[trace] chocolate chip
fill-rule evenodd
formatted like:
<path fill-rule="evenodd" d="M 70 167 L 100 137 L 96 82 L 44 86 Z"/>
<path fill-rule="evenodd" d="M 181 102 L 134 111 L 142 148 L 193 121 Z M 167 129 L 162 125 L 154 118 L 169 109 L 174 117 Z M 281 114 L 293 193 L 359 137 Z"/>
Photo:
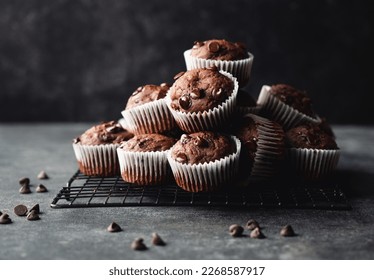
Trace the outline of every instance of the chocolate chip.
<path fill-rule="evenodd" d="M 19 206 L 18 204 L 15 208 L 14 206 L 14 213 L 18 216 L 25 216 L 27 214 L 28 210 L 26 206 L 21 204 Z"/>
<path fill-rule="evenodd" d="M 121 228 L 117 223 L 113 222 L 107 227 L 107 231 L 110 232 L 119 232 L 123 230 Z"/>
<path fill-rule="evenodd" d="M 20 179 L 19 180 L 19 184 L 22 186 L 27 185 L 27 187 L 30 183 L 30 179 L 28 177 L 24 177 Z"/>
<path fill-rule="evenodd" d="M 29 213 L 32 211 L 35 211 L 35 213 L 40 214 L 40 208 L 39 204 L 36 204 L 30 208 Z"/>
<path fill-rule="evenodd" d="M 198 99 L 203 97 L 204 96 L 204 92 L 205 91 L 196 89 L 192 91 L 191 91 L 190 95 L 192 99 Z"/>
<path fill-rule="evenodd" d="M 180 97 L 178 101 L 181 108 L 185 110 L 189 109 L 191 105 L 191 101 L 190 96 L 185 94 Z"/>
<path fill-rule="evenodd" d="M 198 135 L 194 141 L 194 145 L 199 146 L 197 147 L 204 148 L 209 147 L 209 143 L 208 141 L 204 139 L 199 136 Z"/>
<path fill-rule="evenodd" d="M 280 232 L 280 235 L 286 237 L 290 237 L 295 236 L 295 233 L 291 225 L 287 225 L 283 227 Z"/>
<path fill-rule="evenodd" d="M 212 95 L 214 99 L 219 100 L 220 100 L 224 97 L 224 93 L 220 87 L 219 89 L 215 89 L 212 91 Z"/>
<path fill-rule="evenodd" d="M 186 134 L 182 134 L 181 139 L 180 140 L 182 144 L 186 144 L 191 138 L 190 136 Z"/>
<path fill-rule="evenodd" d="M 157 233 L 152 233 L 152 244 L 156 245 L 157 246 L 165 246 L 166 244 L 162 239 Z"/>
<path fill-rule="evenodd" d="M 29 185 L 24 185 L 19 189 L 19 193 L 23 194 L 27 194 L 31 193 L 31 191 Z"/>
<path fill-rule="evenodd" d="M 261 239 L 265 238 L 265 237 L 261 231 L 259 227 L 254 228 L 251 232 L 250 235 L 251 238 Z"/>
<path fill-rule="evenodd" d="M 39 220 L 40 218 L 38 214 L 37 214 L 35 210 L 31 210 L 33 211 L 30 211 L 26 218 L 28 219 L 26 220 L 32 221 Z"/>
<path fill-rule="evenodd" d="M 220 47 L 219 43 L 218 43 L 214 41 L 213 42 L 209 42 L 208 46 L 207 46 L 209 50 L 210 51 L 214 53 L 219 51 Z"/>
<path fill-rule="evenodd" d="M 73 143 L 76 144 L 80 142 L 80 138 L 78 137 L 74 139 L 73 138 Z"/>
<path fill-rule="evenodd" d="M 217 66 L 216 65 L 212 65 L 205 68 L 208 70 L 217 71 L 219 70 Z"/>
<path fill-rule="evenodd" d="M 256 220 L 252 219 L 251 219 L 247 222 L 246 227 L 250 230 L 252 230 L 256 228 L 256 227 L 260 228 L 259 224 Z"/>
<path fill-rule="evenodd" d="M 4 213 L 0 215 L 0 224 L 7 224 L 12 223 L 12 221 L 7 213 Z"/>
<path fill-rule="evenodd" d="M 241 236 L 244 230 L 243 227 L 237 224 L 234 224 L 229 227 L 229 231 L 230 235 L 234 237 L 238 237 Z"/>
<path fill-rule="evenodd" d="M 146 250 L 148 249 L 146 245 L 143 243 L 143 239 L 142 238 L 138 238 L 136 239 L 132 242 L 131 247 L 134 250 L 142 250 L 140 251 Z"/>
<path fill-rule="evenodd" d="M 176 156 L 175 160 L 180 163 L 184 163 L 187 162 L 187 155 L 184 153 L 183 152 L 179 152 Z"/>
<path fill-rule="evenodd" d="M 42 184 L 39 184 L 36 188 L 36 192 L 40 193 L 47 192 L 48 192 L 47 188 Z"/>
<path fill-rule="evenodd" d="M 49 179 L 49 177 L 43 169 L 37 176 L 37 178 L 42 180 L 47 179 Z"/>
<path fill-rule="evenodd" d="M 177 80 L 178 79 L 186 73 L 182 71 L 183 72 L 180 72 L 174 76 L 174 80 Z"/>

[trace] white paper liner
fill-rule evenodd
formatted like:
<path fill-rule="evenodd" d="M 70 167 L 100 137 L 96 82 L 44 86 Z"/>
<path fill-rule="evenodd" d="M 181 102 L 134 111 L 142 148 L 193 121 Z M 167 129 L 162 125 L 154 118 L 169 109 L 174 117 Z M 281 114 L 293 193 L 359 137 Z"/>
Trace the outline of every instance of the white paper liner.
<path fill-rule="evenodd" d="M 153 185 L 165 183 L 171 176 L 170 169 L 168 162 L 167 157 L 168 150 L 164 151 L 146 152 L 132 152 L 126 151 L 121 148 L 118 148 L 117 151 L 120 167 L 120 172 L 123 179 L 127 182 L 135 183 L 141 185 Z"/>
<path fill-rule="evenodd" d="M 170 130 L 174 127 L 175 123 L 173 117 L 165 103 L 165 98 L 147 103 L 130 109 L 124 110 L 121 113 L 124 117 L 127 130 L 136 135 L 141 134 L 161 133 Z"/>
<path fill-rule="evenodd" d="M 232 141 L 234 141 L 236 145 L 236 152 L 221 159 L 215 161 L 196 164 L 186 164 L 180 163 L 174 160 L 171 155 L 172 149 L 169 152 L 167 156 L 172 171 L 177 184 L 186 191 L 193 192 L 214 191 L 228 183 L 232 184 L 238 171 L 239 163 L 239 159 L 241 148 L 241 143 L 239 139 L 234 136 L 231 136 Z"/>
<path fill-rule="evenodd" d="M 264 85 L 261 90 L 257 103 L 261 106 L 266 115 L 270 115 L 272 119 L 282 125 L 285 130 L 289 129 L 303 123 L 318 123 L 321 121 L 317 118 L 313 118 L 302 113 L 281 101 L 276 97 L 272 95 L 270 91 L 272 87 Z"/>
<path fill-rule="evenodd" d="M 83 174 L 93 176 L 105 176 L 103 177 L 118 175 L 119 173 L 119 165 L 116 150 L 119 146 L 119 144 L 113 144 L 91 145 L 82 145 L 78 143 L 73 145 L 74 152 L 79 165 L 79 169 Z"/>
<path fill-rule="evenodd" d="M 251 117 L 255 122 L 257 126 L 258 138 L 254 161 L 250 173 L 250 177 L 270 177 L 274 175 L 279 172 L 280 164 L 284 158 L 285 149 L 284 138 L 284 133 L 282 129 L 277 125 L 273 122 L 265 118 L 252 114 L 248 114 L 245 116 Z"/>
<path fill-rule="evenodd" d="M 337 149 L 335 150 L 311 149 L 303 148 L 291 148 L 286 150 L 287 161 L 289 162 L 292 169 L 298 175 L 306 179 L 310 179 L 315 180 L 325 177 L 329 175 L 335 170 L 339 160 L 340 154 L 340 150 Z"/>
<path fill-rule="evenodd" d="M 244 59 L 238 60 L 229 61 L 221 60 L 207 59 L 199 58 L 191 56 L 191 49 L 184 51 L 184 56 L 187 70 L 197 69 L 198 68 L 206 68 L 216 65 L 219 69 L 230 73 L 238 79 L 239 87 L 244 87 L 248 82 L 250 77 L 254 56 L 248 52 L 249 57 Z"/>
<path fill-rule="evenodd" d="M 120 118 L 118 121 L 119 125 L 120 124 L 122 128 L 128 131 L 128 125 L 125 118 Z"/>
<path fill-rule="evenodd" d="M 207 111 L 199 112 L 188 113 L 182 112 L 177 111 L 171 108 L 170 89 L 165 97 L 165 101 L 176 122 L 181 129 L 186 132 L 190 133 L 200 131 L 209 130 L 213 130 L 221 126 L 223 123 L 228 122 L 234 111 L 236 107 L 236 103 L 238 88 L 238 83 L 235 77 L 234 77 L 229 73 L 221 70 L 220 73 L 230 78 L 234 83 L 234 89 L 231 95 L 221 104 L 214 108 Z"/>

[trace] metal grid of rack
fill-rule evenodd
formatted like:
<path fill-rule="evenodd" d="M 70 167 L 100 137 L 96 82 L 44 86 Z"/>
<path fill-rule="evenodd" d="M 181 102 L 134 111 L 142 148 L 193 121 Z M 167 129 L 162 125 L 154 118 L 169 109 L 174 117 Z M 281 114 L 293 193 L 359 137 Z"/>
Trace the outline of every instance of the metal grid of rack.
<path fill-rule="evenodd" d="M 253 182 L 249 187 L 234 187 L 222 189 L 221 191 L 205 193 L 194 193 L 186 192 L 175 184 L 170 184 L 159 186 L 137 186 L 123 181 L 121 177 L 102 177 L 86 176 L 77 171 L 68 182 L 66 186 L 62 188 L 53 200 L 51 204 L 52 208 L 110 207 L 147 206 L 202 206 L 211 207 L 215 206 L 228 207 L 268 208 L 323 209 L 350 210 L 351 206 L 343 192 L 335 182 L 319 182 L 318 184 L 292 183 L 269 182 L 263 183 Z"/>

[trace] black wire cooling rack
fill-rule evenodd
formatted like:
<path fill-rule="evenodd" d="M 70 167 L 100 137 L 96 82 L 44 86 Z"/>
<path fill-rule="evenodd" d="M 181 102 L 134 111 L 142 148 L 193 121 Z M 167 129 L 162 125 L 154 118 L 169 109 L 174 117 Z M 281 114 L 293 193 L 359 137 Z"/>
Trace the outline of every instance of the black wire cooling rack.
<path fill-rule="evenodd" d="M 194 193 L 186 192 L 175 184 L 171 184 L 159 186 L 137 186 L 123 181 L 121 177 L 102 177 L 86 176 L 77 171 L 68 182 L 66 186 L 62 188 L 53 200 L 51 204 L 52 208 L 109 207 L 146 206 L 215 206 L 261 208 L 285 208 L 350 210 L 351 206 L 345 195 L 336 183 L 332 182 L 320 182 L 317 184 L 275 182 L 250 182 L 247 187 L 235 187 L 224 189 L 218 192 L 202 193 Z"/>

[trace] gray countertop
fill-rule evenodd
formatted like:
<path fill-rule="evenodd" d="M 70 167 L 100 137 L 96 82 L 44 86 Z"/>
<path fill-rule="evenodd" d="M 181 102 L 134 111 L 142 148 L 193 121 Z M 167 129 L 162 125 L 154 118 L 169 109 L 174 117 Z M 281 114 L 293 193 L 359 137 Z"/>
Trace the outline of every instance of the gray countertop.
<path fill-rule="evenodd" d="M 13 220 L 12 224 L 0 225 L 0 259 L 374 259 L 374 147 L 372 143 L 374 136 L 374 127 L 333 126 L 342 154 L 338 169 L 339 177 L 343 183 L 343 188 L 353 208 L 352 210 L 270 209 L 242 209 L 191 207 L 129 207 L 52 209 L 49 204 L 61 188 L 77 169 L 70 140 L 88 128 L 91 124 L 0 124 L 0 210 L 8 212 Z M 260 240 L 248 238 L 232 238 L 228 233 L 228 226 L 234 223 L 245 224 L 250 217 L 258 220 L 263 227 L 263 231 L 267 238 Z M 39 221 L 28 221 L 23 217 L 16 216 L 12 209 L 19 204 L 30 206 L 40 203 L 42 213 Z M 32 193 L 27 195 L 19 194 L 18 178 L 27 176 L 33 185 L 42 183 L 49 189 L 48 193 L 36 193 L 34 187 Z M 130 250 L 130 243 L 137 237 L 143 237 L 150 249 L 143 252 Z M 299 235 L 290 239 L 279 236 L 280 228 L 289 222 Z M 152 232 L 157 232 L 168 244 L 164 247 L 153 247 L 150 242 Z M 106 228 L 113 220 L 122 226 L 123 231 L 118 233 L 107 233 Z M 36 177 L 40 170 L 45 170 L 51 179 L 40 181 Z"/>

